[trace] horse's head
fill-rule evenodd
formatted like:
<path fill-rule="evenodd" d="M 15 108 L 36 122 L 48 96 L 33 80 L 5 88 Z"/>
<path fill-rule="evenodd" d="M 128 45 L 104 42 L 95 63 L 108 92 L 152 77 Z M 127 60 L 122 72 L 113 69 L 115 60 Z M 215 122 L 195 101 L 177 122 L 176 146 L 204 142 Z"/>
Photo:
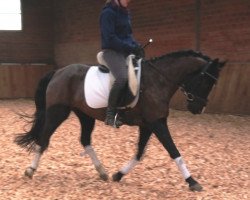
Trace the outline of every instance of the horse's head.
<path fill-rule="evenodd" d="M 182 84 L 181 87 L 184 93 L 187 97 L 187 101 L 188 103 L 187 107 L 190 112 L 194 114 L 200 114 L 204 111 L 207 104 L 207 98 L 213 87 L 216 83 L 219 77 L 219 73 L 223 66 L 225 65 L 226 61 L 222 62 L 219 61 L 219 59 L 214 59 L 216 60 L 207 61 L 207 64 L 204 65 L 201 70 L 195 72 L 189 75 L 186 78 Z"/>

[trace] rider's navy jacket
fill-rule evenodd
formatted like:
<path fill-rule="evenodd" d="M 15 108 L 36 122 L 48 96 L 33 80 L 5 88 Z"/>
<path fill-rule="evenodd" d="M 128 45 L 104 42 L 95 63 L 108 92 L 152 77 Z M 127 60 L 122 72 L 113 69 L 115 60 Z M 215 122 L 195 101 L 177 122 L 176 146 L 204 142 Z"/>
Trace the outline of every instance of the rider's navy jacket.
<path fill-rule="evenodd" d="M 132 31 L 131 27 L 130 18 L 129 12 L 124 8 L 118 6 L 113 3 L 109 3 L 107 4 L 106 4 L 101 13 L 100 17 L 101 39 L 102 49 L 112 49 L 116 51 L 120 52 L 124 54 L 128 54 L 132 52 L 133 48 L 134 48 L 138 45 L 136 41 L 134 39 L 132 35 Z"/>

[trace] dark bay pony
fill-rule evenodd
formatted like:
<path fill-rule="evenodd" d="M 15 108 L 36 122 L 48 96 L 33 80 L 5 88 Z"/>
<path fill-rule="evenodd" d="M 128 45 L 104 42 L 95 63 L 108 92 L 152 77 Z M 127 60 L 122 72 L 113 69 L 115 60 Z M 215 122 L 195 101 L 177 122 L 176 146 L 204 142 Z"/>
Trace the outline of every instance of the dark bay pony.
<path fill-rule="evenodd" d="M 190 112 L 194 114 L 201 114 L 207 103 L 207 98 L 212 88 L 218 79 L 220 70 L 224 66 L 225 62 L 220 62 L 219 59 L 212 59 L 198 52 L 189 50 L 170 53 L 153 59 L 143 61 L 141 78 L 140 95 L 138 102 L 134 108 L 130 109 L 120 110 L 119 114 L 125 124 L 133 126 L 139 126 L 139 138 L 137 151 L 132 159 L 113 176 L 113 181 L 120 181 L 141 159 L 146 145 L 151 135 L 154 133 L 176 164 L 186 182 L 191 190 L 199 191 L 203 188 L 190 174 L 178 150 L 171 137 L 167 124 L 167 119 L 169 112 L 169 103 L 172 97 L 180 86 L 187 97 L 187 107 Z M 51 136 L 59 125 L 68 117 L 71 111 L 75 113 L 81 124 L 81 143 L 85 149 L 85 153 L 90 156 L 95 167 L 100 176 L 103 180 L 107 180 L 108 176 L 103 166 L 91 145 L 91 136 L 96 120 L 104 121 L 106 108 L 94 109 L 89 107 L 86 102 L 83 88 L 85 76 L 91 66 L 80 64 L 72 64 L 56 71 L 51 72 L 41 79 L 38 85 L 35 95 L 35 101 L 36 109 L 32 126 L 29 132 L 17 136 L 15 142 L 22 147 L 35 152 L 34 158 L 30 167 L 26 168 L 25 175 L 31 178 L 38 167 L 39 161 L 43 153 L 48 147 Z"/>

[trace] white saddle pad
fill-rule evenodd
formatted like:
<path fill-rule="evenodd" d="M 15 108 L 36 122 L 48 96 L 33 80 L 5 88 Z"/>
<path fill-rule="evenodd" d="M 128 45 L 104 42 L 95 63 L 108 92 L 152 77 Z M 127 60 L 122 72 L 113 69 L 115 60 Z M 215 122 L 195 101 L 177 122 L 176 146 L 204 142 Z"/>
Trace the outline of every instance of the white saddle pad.
<path fill-rule="evenodd" d="M 104 73 L 100 72 L 97 66 L 92 66 L 88 71 L 85 78 L 84 88 L 85 94 L 85 99 L 88 106 L 92 108 L 100 108 L 107 107 L 108 102 L 109 92 L 111 88 L 111 81 L 110 74 L 108 73 Z"/>
<path fill-rule="evenodd" d="M 88 106 L 92 108 L 102 108 L 107 107 L 108 103 L 109 94 L 113 83 L 114 81 L 114 77 L 109 73 L 101 73 L 97 66 L 92 66 L 88 71 L 85 78 L 84 89 L 85 95 L 85 99 Z M 141 74 L 141 58 L 138 62 L 138 67 L 136 68 L 133 67 L 132 58 L 130 55 L 128 58 L 128 63 L 129 67 L 128 74 L 129 88 L 135 97 L 134 101 L 128 105 L 124 107 L 120 107 L 120 109 L 128 108 L 132 108 L 137 104 L 139 97 L 140 80 Z"/>

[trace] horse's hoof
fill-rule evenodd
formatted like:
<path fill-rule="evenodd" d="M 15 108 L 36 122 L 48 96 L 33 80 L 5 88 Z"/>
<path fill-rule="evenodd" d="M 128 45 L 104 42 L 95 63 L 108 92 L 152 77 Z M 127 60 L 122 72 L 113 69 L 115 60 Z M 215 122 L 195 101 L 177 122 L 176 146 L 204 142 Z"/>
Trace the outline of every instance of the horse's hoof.
<path fill-rule="evenodd" d="M 95 166 L 95 167 L 99 174 L 99 176 L 102 180 L 107 181 L 108 180 L 108 176 L 103 166 L 101 164 L 97 166 Z"/>
<path fill-rule="evenodd" d="M 34 175 L 35 169 L 34 169 L 30 167 L 28 167 L 25 171 L 24 175 L 29 178 L 32 179 L 33 175 Z"/>
<path fill-rule="evenodd" d="M 109 178 L 107 174 L 100 174 L 100 178 L 104 181 L 107 181 Z"/>
<path fill-rule="evenodd" d="M 114 174 L 113 173 L 112 179 L 113 177 L 113 181 L 118 182 L 121 180 L 124 175 L 125 174 L 120 173 L 122 172 L 118 172 Z"/>
<path fill-rule="evenodd" d="M 192 191 L 198 191 L 198 192 L 202 191 L 203 188 L 202 187 L 199 183 L 197 183 L 193 185 L 188 188 Z"/>

